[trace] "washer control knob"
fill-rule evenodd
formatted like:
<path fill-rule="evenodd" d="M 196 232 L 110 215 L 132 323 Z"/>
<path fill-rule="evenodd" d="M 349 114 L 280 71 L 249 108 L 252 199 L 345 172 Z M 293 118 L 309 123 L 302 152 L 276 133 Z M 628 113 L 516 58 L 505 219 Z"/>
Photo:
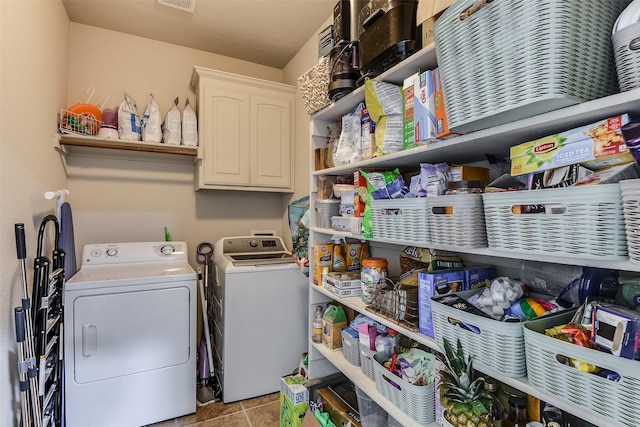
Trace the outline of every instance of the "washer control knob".
<path fill-rule="evenodd" d="M 173 246 L 169 245 L 165 245 L 160 248 L 161 255 L 162 254 L 167 256 L 172 254 L 175 250 L 175 249 Z"/>
<path fill-rule="evenodd" d="M 110 248 L 106 250 L 106 255 L 110 257 L 116 256 L 118 252 L 116 248 Z"/>
<path fill-rule="evenodd" d="M 102 255 L 102 251 L 98 249 L 95 249 L 91 251 L 91 256 L 96 257 L 98 257 Z"/>
<path fill-rule="evenodd" d="M 259 247 L 258 246 L 258 242 L 254 239 L 249 242 L 249 245 L 253 248 Z"/>

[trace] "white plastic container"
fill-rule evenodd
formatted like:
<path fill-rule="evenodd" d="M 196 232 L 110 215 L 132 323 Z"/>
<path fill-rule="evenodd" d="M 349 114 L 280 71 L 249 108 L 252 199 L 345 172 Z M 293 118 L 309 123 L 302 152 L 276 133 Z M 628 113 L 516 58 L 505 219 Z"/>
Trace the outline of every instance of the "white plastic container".
<path fill-rule="evenodd" d="M 372 399 L 358 387 L 356 385 L 355 389 L 357 396 L 358 406 L 362 427 L 387 427 L 387 419 L 388 415 L 386 411 L 382 408 Z"/>

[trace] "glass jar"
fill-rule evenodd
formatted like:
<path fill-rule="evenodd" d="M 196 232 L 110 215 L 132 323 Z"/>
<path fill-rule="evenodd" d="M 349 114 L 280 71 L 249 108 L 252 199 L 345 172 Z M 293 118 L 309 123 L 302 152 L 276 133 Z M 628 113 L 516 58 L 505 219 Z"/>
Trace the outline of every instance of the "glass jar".
<path fill-rule="evenodd" d="M 527 403 L 526 397 L 516 396 L 511 396 L 509 399 L 510 408 L 509 410 L 509 414 L 503 423 L 503 427 L 526 427 L 527 421 L 526 407 Z"/>
<path fill-rule="evenodd" d="M 447 184 L 448 189 L 447 190 L 446 195 L 459 194 L 475 194 L 484 193 L 485 185 L 483 181 L 473 180 L 464 180 L 460 181 L 449 181 Z"/>
<path fill-rule="evenodd" d="M 505 409 L 500 400 L 498 396 L 499 389 L 499 385 L 496 381 L 491 379 L 486 379 L 484 385 L 485 390 L 491 395 L 491 401 L 488 409 L 490 418 L 492 422 L 493 427 L 502 427 L 504 419 L 506 415 Z"/>
<path fill-rule="evenodd" d="M 375 296 L 377 290 L 385 285 L 387 274 L 388 261 L 384 258 L 368 258 L 362 260 L 361 275 L 362 299 L 365 304 L 371 304 Z"/>

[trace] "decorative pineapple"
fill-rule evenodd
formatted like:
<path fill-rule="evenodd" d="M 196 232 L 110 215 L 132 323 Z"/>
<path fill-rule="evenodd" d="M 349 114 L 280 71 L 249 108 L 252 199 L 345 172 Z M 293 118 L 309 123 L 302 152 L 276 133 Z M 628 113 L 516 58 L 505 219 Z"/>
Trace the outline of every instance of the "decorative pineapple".
<path fill-rule="evenodd" d="M 441 403 L 445 408 L 444 417 L 453 427 L 493 427 L 493 423 L 490 418 L 488 408 L 492 397 L 483 388 L 484 378 L 480 377 L 473 379 L 472 362 L 473 356 L 469 356 L 465 361 L 461 341 L 458 339 L 455 351 L 445 337 L 443 343 L 445 354 L 438 354 L 438 358 L 446 365 L 446 370 L 442 371 L 438 386 Z"/>

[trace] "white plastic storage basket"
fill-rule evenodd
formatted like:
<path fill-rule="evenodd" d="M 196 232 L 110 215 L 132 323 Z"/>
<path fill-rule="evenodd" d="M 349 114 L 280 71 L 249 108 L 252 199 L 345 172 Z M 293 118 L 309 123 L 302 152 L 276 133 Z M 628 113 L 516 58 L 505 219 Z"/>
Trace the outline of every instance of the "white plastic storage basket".
<path fill-rule="evenodd" d="M 640 86 L 640 23 L 636 23 L 617 32 L 612 35 L 612 39 L 617 75 L 620 91 L 627 91 L 636 88 Z"/>
<path fill-rule="evenodd" d="M 611 32 L 614 22 L 630 0 L 517 0 L 488 2 L 463 20 L 464 13 L 481 2 L 474 0 L 459 0 L 449 7 L 437 21 L 433 31 L 449 126 L 452 132 L 466 133 L 495 126 L 612 94 L 617 92 L 617 82 L 611 43 Z"/>
<path fill-rule="evenodd" d="M 509 377 L 518 378 L 527 376 L 523 329 L 522 323 L 504 322 L 490 318 L 486 318 L 451 307 L 439 302 L 439 299 L 447 295 L 431 297 L 431 307 L 435 339 L 438 344 L 442 345 L 444 337 L 454 345 L 459 337 L 466 356 L 475 355 L 477 361 L 490 367 Z M 483 289 L 476 289 L 468 291 L 457 292 L 456 294 L 466 299 Z"/>
<path fill-rule="evenodd" d="M 524 323 L 524 329 L 528 375 L 528 380 L 535 388 L 546 391 L 574 403 L 588 408 L 607 417 L 611 417 L 618 424 L 637 427 L 640 419 L 640 405 L 636 404 L 640 393 L 640 362 L 619 357 L 592 349 L 585 348 L 544 335 L 546 329 L 571 322 L 575 309 Z M 576 359 L 620 374 L 620 380 L 616 381 L 578 370 L 561 362 L 565 358 Z"/>
<path fill-rule="evenodd" d="M 347 361 L 356 366 L 360 366 L 360 352 L 358 338 L 355 338 L 350 335 L 345 333 L 343 329 L 342 334 L 342 347 L 343 355 Z"/>
<path fill-rule="evenodd" d="M 423 245 L 430 241 L 429 225 L 427 215 L 427 198 L 408 198 L 402 199 L 370 200 L 373 233 L 373 237 L 377 239 L 385 239 L 399 241 L 409 244 Z"/>
<path fill-rule="evenodd" d="M 640 179 L 630 180 L 620 182 L 621 189 L 626 232 L 628 250 L 630 261 L 636 263 L 640 263 Z"/>
<path fill-rule="evenodd" d="M 482 200 L 482 194 L 461 194 L 459 195 L 447 195 L 427 198 L 429 227 L 432 242 L 438 244 L 473 248 L 486 247 L 487 243 Z"/>
<path fill-rule="evenodd" d="M 316 225 L 321 228 L 331 228 L 331 218 L 338 215 L 339 209 L 340 200 L 326 199 L 328 200 L 319 200 L 315 201 Z"/>
<path fill-rule="evenodd" d="M 371 350 L 366 346 L 360 343 L 359 342 L 360 354 L 360 364 L 362 372 L 369 378 L 373 381 L 375 381 L 374 366 L 373 355 L 374 357 L 375 351 Z"/>
<path fill-rule="evenodd" d="M 607 260 L 624 260 L 628 258 L 620 184 L 606 184 L 576 187 L 482 194 L 489 248 L 497 250 Z"/>
<path fill-rule="evenodd" d="M 415 421 L 420 424 L 427 424 L 435 421 L 435 382 L 424 386 L 420 386 L 412 384 L 392 373 L 383 366 L 385 353 L 375 353 L 374 358 L 375 381 L 377 391 Z"/>

